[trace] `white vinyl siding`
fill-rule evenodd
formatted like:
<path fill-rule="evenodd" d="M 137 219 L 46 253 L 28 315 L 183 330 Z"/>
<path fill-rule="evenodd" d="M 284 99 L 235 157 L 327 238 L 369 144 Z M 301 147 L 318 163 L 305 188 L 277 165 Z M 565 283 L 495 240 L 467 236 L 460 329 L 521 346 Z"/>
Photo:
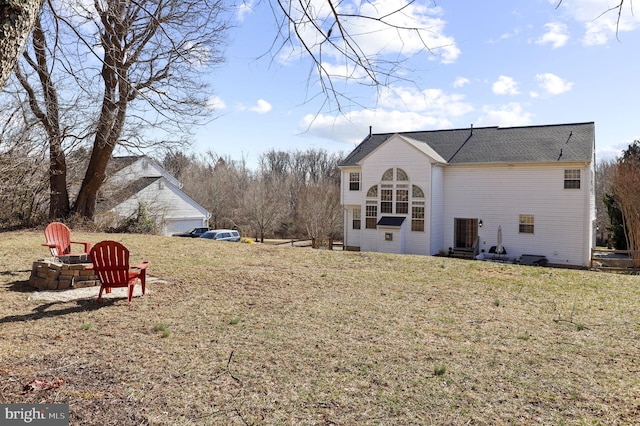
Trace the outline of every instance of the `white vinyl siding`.
<path fill-rule="evenodd" d="M 566 167 L 542 165 L 495 166 L 469 166 L 449 167 L 445 170 L 444 231 L 443 247 L 451 247 L 453 243 L 453 217 L 471 217 L 483 220 L 483 226 L 480 230 L 480 248 L 488 252 L 490 247 L 496 245 L 497 227 L 501 226 L 503 234 L 503 244 L 509 255 L 516 257 L 522 254 L 541 254 L 547 256 L 550 263 L 584 265 L 589 261 L 583 247 L 589 247 L 591 220 L 589 216 L 589 190 L 565 191 L 562 183 Z M 535 234 L 520 234 L 519 214 L 529 214 L 535 217 Z"/>
<path fill-rule="evenodd" d="M 361 204 L 363 201 L 363 192 L 367 190 L 369 186 L 363 186 L 362 181 L 360 183 L 360 190 L 356 191 L 350 190 L 350 181 L 351 173 L 356 173 L 360 174 L 360 179 L 362 179 L 360 168 L 354 168 L 350 167 L 342 170 L 341 175 L 341 203 L 344 205 L 352 205 Z"/>

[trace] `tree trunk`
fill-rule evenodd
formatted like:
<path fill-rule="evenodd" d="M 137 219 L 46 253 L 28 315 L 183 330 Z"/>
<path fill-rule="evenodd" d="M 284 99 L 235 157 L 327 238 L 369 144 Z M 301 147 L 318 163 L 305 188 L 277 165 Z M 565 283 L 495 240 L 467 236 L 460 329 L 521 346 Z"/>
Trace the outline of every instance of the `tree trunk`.
<path fill-rule="evenodd" d="M 126 30 L 114 31 L 110 22 L 113 17 L 123 16 L 126 3 L 112 5 L 115 10 L 100 11 L 101 17 L 106 29 L 101 35 L 101 43 L 105 51 L 101 75 L 104 82 L 104 94 L 91 156 L 73 211 L 87 220 L 94 220 L 98 192 L 106 177 L 106 169 L 114 150 L 120 139 L 126 118 L 127 106 L 130 99 L 130 85 L 127 79 L 128 71 L 124 59 L 125 48 L 123 39 L 126 35 Z"/>
<path fill-rule="evenodd" d="M 98 192 L 102 185 L 106 177 L 106 169 L 122 131 L 126 114 L 126 101 L 121 101 L 118 107 L 113 103 L 108 93 L 113 93 L 116 89 L 108 90 L 103 101 L 103 105 L 100 117 L 99 125 L 96 133 L 92 153 L 73 211 L 85 219 L 94 220 Z"/>
<path fill-rule="evenodd" d="M 60 123 L 59 113 L 60 109 L 57 92 L 51 76 L 47 58 L 46 40 L 39 17 L 36 21 L 33 31 L 33 44 L 35 60 L 26 51 L 23 55 L 26 62 L 37 73 L 42 92 L 44 111 L 41 107 L 35 90 L 21 70 L 20 65 L 15 65 L 15 76 L 27 93 L 31 110 L 43 127 L 47 134 L 49 146 L 49 185 L 50 189 L 49 204 L 49 219 L 53 220 L 67 217 L 70 212 L 69 196 L 67 186 L 67 171 L 65 154 L 63 148 L 63 138 Z"/>
<path fill-rule="evenodd" d="M 67 217 L 70 212 L 70 205 L 67 184 L 67 171 L 65 154 L 62 145 L 63 138 L 61 133 L 59 114 L 59 105 L 57 93 L 49 72 L 49 68 L 47 64 L 46 39 L 39 19 L 37 18 L 33 33 L 33 42 L 37 63 L 37 72 L 43 89 L 46 112 L 46 119 L 44 123 L 49 139 L 50 167 L 49 171 L 50 189 L 50 202 L 49 219 L 53 220 Z"/>
<path fill-rule="evenodd" d="M 4 86 L 15 65 L 26 40 L 29 36 L 42 5 L 43 0 L 0 0 L 0 89 Z"/>

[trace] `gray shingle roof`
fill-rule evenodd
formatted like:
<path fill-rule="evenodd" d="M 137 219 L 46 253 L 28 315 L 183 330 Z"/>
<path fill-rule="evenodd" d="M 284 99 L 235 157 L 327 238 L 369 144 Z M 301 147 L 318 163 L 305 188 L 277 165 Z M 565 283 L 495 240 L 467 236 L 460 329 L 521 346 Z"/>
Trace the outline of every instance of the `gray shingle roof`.
<path fill-rule="evenodd" d="M 450 164 L 491 163 L 528 163 L 589 162 L 593 161 L 593 152 L 595 140 L 595 126 L 593 122 L 504 128 L 498 127 L 468 128 L 463 129 L 404 132 L 398 134 L 427 144 Z M 340 166 L 354 166 L 396 133 L 382 133 L 369 135 L 346 157 Z"/>

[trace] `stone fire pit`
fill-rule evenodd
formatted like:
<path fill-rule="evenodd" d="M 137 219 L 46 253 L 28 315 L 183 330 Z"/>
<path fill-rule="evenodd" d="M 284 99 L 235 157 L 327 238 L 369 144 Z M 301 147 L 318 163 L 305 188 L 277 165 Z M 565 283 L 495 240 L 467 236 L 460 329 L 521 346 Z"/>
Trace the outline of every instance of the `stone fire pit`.
<path fill-rule="evenodd" d="M 61 256 L 57 258 L 45 258 L 36 260 L 33 264 L 29 283 L 31 286 L 40 290 L 61 290 L 96 286 L 100 285 L 99 279 L 92 270 L 86 270 L 84 267 L 91 264 L 88 254 Z"/>

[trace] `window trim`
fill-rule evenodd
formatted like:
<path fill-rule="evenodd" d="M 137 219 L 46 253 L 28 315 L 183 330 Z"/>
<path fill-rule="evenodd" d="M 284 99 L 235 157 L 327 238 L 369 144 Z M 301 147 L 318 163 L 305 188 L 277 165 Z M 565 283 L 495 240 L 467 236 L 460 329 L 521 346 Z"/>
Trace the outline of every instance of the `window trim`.
<path fill-rule="evenodd" d="M 354 208 L 353 210 L 352 223 L 352 229 L 355 230 L 360 230 L 361 228 L 361 208 Z"/>
<path fill-rule="evenodd" d="M 564 169 L 564 189 L 581 189 L 581 178 L 582 176 L 581 169 Z"/>
<path fill-rule="evenodd" d="M 396 189 L 396 200 L 395 202 L 396 214 L 409 214 L 409 189 L 402 187 Z"/>
<path fill-rule="evenodd" d="M 360 191 L 361 183 L 361 176 L 360 172 L 349 172 L 349 190 L 352 191 Z"/>
<path fill-rule="evenodd" d="M 535 219 L 533 214 L 519 214 L 519 234 L 535 234 Z"/>
<path fill-rule="evenodd" d="M 415 202 L 412 204 L 411 217 L 411 231 L 418 232 L 424 232 L 425 224 L 425 220 L 426 210 L 424 202 Z"/>
<path fill-rule="evenodd" d="M 380 210 L 381 214 L 393 214 L 393 201 L 394 199 L 393 188 L 382 188 L 380 191 Z"/>
<path fill-rule="evenodd" d="M 367 202 L 365 206 L 365 229 L 377 229 L 377 223 L 378 207 L 377 203 L 371 203 Z"/>

